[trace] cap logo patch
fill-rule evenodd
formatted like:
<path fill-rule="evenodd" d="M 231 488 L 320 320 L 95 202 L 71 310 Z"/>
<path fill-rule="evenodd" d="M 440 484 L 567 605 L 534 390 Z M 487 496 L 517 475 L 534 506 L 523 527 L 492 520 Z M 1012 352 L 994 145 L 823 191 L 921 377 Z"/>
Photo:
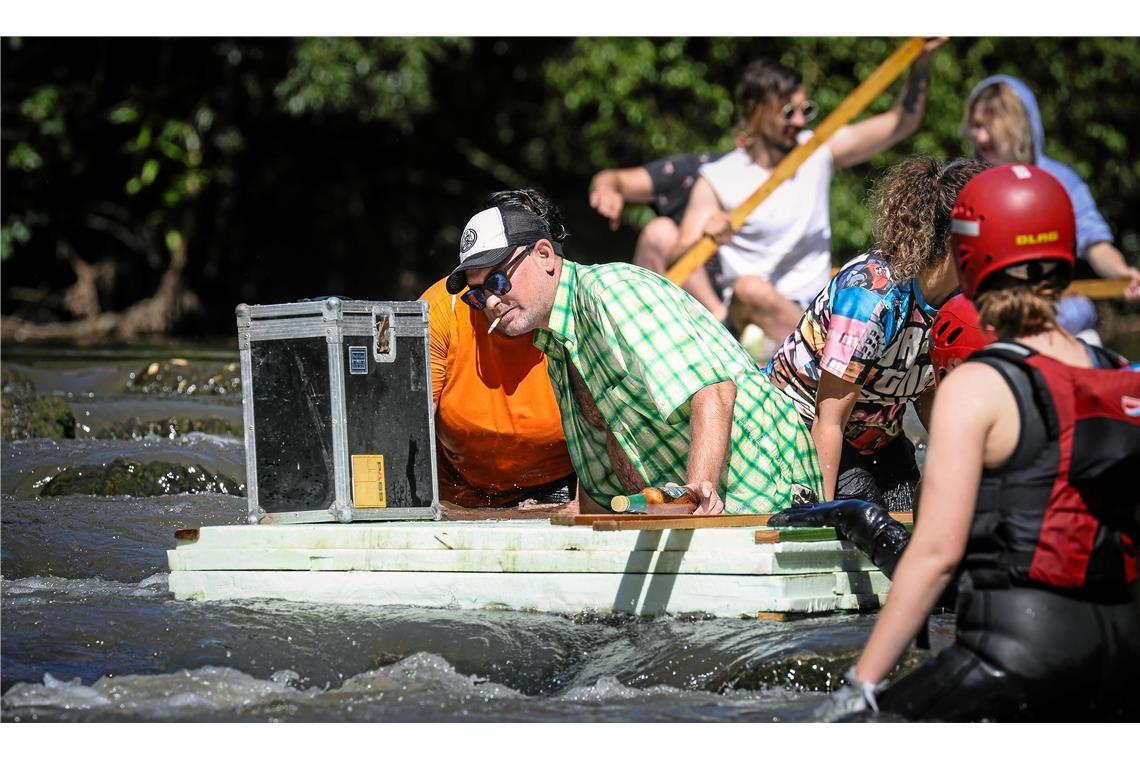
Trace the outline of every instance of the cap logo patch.
<path fill-rule="evenodd" d="M 1130 417 L 1140 417 L 1140 399 L 1128 396 L 1122 396 L 1121 399 L 1123 411 Z"/>
<path fill-rule="evenodd" d="M 474 245 L 477 239 L 477 232 L 472 228 L 467 228 L 463 233 L 461 240 L 460 251 L 461 254 L 467 253 Z"/>
<path fill-rule="evenodd" d="M 1031 171 L 1024 165 L 1015 165 L 1010 168 L 1017 178 L 1022 180 L 1029 179 L 1032 175 Z"/>
<path fill-rule="evenodd" d="M 1015 236 L 1015 244 L 1019 246 L 1032 245 L 1043 243 L 1056 242 L 1059 238 L 1059 233 L 1056 231 L 1050 231 L 1033 234 L 1020 234 Z"/>

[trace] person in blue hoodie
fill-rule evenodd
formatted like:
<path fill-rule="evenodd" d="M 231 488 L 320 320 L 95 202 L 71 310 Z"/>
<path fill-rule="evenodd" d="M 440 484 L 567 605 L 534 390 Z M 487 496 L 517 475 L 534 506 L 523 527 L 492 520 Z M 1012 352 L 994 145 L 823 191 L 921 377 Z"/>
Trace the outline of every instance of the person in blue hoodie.
<path fill-rule="evenodd" d="M 1115 247 L 1112 232 L 1100 213 L 1088 187 L 1072 168 L 1044 153 L 1044 129 L 1035 96 L 1025 83 L 1011 76 L 998 75 L 985 78 L 973 88 L 967 101 L 962 131 L 972 144 L 976 156 L 992 164 L 1019 163 L 1037 165 L 1058 179 L 1067 192 L 1073 205 L 1076 219 L 1078 256 L 1086 261 L 1097 275 L 1104 278 L 1129 279 L 1124 296 L 1130 300 L 1140 299 L 1140 270 L 1129 265 L 1120 251 Z M 1091 302 L 1084 295 L 1063 298 L 1058 305 L 1058 323 L 1071 333 L 1099 342 L 1095 332 L 1096 312 Z"/>

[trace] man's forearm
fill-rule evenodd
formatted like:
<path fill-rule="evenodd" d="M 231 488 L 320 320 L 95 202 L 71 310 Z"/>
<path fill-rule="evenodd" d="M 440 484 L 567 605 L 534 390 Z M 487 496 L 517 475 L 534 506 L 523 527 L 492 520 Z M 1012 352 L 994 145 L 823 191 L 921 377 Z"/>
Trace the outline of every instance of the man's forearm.
<path fill-rule="evenodd" d="M 708 480 L 715 485 L 719 483 L 726 461 L 732 425 L 736 391 L 735 384 L 730 380 L 703 387 L 691 397 L 691 437 L 687 476 L 687 481 L 691 483 Z"/>

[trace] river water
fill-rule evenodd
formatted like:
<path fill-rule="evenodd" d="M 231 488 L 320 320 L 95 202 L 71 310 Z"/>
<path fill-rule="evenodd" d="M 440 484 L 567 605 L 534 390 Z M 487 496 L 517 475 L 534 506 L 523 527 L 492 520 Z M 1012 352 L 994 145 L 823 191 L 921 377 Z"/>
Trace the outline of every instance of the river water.
<path fill-rule="evenodd" d="M 277 601 L 177 602 L 168 591 L 166 555 L 178 527 L 243 523 L 247 506 L 241 492 L 171 492 L 153 496 L 39 495 L 64 469 L 97 471 L 118 459 L 173 464 L 244 482 L 244 447 L 237 435 L 157 430 L 127 438 L 82 437 L 133 419 L 192 416 L 241 421 L 240 393 L 207 393 L 175 388 L 144 393 L 128 390 L 128 381 L 151 362 L 189 354 L 167 347 L 146 351 L 7 351 L 3 367 L 33 385 L 35 394 L 64 397 L 78 419 L 79 439 L 36 438 L 3 442 L 1 513 L 1 719 L 6 722 L 207 721 L 509 721 L 513 722 L 808 721 L 861 649 L 875 615 L 835 615 L 789 622 L 550 614 L 292 603 Z M 932 624 L 934 650 L 950 642 L 953 620 L 939 615 Z M 190 362 L 236 362 L 236 350 L 197 350 Z"/>

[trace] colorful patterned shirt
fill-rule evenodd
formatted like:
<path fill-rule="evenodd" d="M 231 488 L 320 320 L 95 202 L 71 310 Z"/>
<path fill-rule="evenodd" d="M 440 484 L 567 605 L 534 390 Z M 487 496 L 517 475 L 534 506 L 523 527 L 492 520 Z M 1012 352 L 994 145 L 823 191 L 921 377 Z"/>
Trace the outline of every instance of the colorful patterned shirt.
<path fill-rule="evenodd" d="M 793 402 L 807 420 L 815 420 L 816 396 L 821 368 L 839 378 L 863 386 L 845 429 L 845 439 L 862 453 L 870 453 L 895 439 L 902 432 L 902 418 L 907 404 L 933 385 L 933 370 L 929 357 L 930 329 L 938 310 L 927 304 L 916 279 L 894 282 L 888 262 L 876 251 L 853 258 L 831 280 L 811 304 L 794 330 L 763 371 Z"/>
<path fill-rule="evenodd" d="M 822 487 L 814 445 L 792 403 L 768 382 L 729 332 L 687 293 L 647 269 L 620 263 L 585 266 L 564 260 L 548 326 L 535 331 L 534 344 L 548 356 L 548 368 L 560 410 L 570 456 L 583 489 L 597 502 L 606 506 L 611 497 L 624 492 L 606 450 L 606 430 L 591 426 L 575 401 L 567 362 L 576 367 L 602 418 L 634 468 L 649 485 L 686 482 L 691 435 L 691 396 L 706 386 L 728 380 L 737 386 L 726 465 L 718 487 L 729 513 L 780 511 L 790 505 L 793 482 L 820 492 Z"/>

